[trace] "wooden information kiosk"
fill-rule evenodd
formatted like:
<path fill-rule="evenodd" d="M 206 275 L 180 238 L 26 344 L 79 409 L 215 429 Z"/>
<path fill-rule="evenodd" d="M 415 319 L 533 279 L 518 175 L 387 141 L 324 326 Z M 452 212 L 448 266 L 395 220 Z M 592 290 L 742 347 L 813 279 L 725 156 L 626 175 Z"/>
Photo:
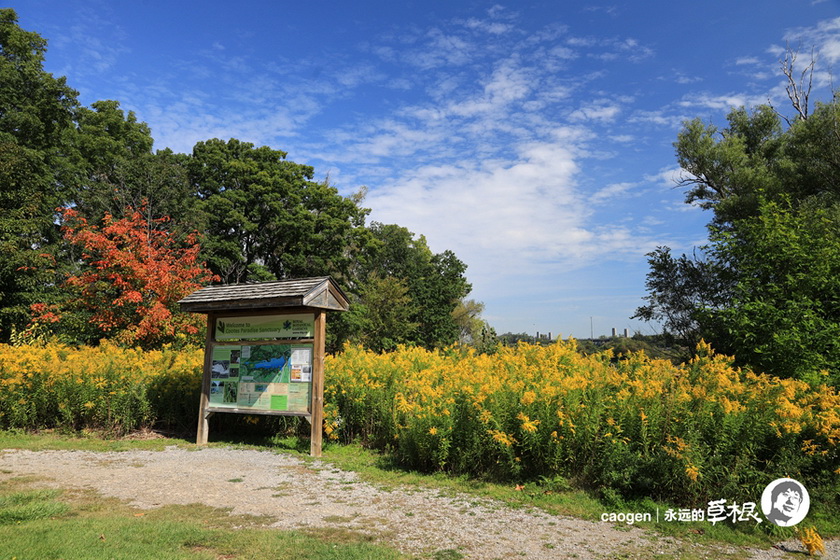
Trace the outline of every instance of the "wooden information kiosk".
<path fill-rule="evenodd" d="M 210 416 L 215 413 L 229 413 L 298 416 L 306 418 L 311 424 L 310 456 L 321 456 L 322 439 L 326 311 L 348 311 L 348 298 L 329 276 L 282 281 L 205 287 L 179 301 L 181 311 L 207 314 L 207 334 L 196 444 L 207 444 Z"/>

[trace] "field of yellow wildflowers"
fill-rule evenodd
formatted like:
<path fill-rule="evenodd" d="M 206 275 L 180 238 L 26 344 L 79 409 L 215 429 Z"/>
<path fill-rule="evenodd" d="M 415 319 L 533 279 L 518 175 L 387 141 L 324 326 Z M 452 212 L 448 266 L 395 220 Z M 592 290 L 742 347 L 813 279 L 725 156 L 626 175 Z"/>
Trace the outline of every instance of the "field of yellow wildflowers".
<path fill-rule="evenodd" d="M 427 471 L 441 471 L 507 481 L 565 478 L 576 485 L 598 489 L 607 496 L 660 498 L 673 503 L 698 503 L 713 499 L 745 500 L 758 494 L 773 478 L 792 477 L 806 484 L 813 503 L 823 503 L 840 512 L 840 395 L 833 387 L 771 377 L 732 367 L 730 358 L 714 354 L 709 346 L 701 344 L 694 359 L 681 366 L 635 354 L 618 358 L 609 353 L 581 356 L 572 340 L 546 346 L 518 345 L 487 355 L 456 347 L 435 351 L 407 347 L 382 355 L 352 345 L 326 360 L 325 433 L 329 441 L 356 441 L 394 455 L 405 467 Z M 196 423 L 203 351 L 165 348 L 152 351 L 123 349 L 104 341 L 100 346 L 76 348 L 55 343 L 39 346 L 0 346 L 0 428 L 96 429 L 118 434 L 158 424 L 192 430 Z"/>
<path fill-rule="evenodd" d="M 0 428 L 21 428 L 28 429 L 55 428 L 67 430 L 93 429 L 119 435 L 160 422 L 182 427 L 189 416 L 189 426 L 194 426 L 197 417 L 203 355 L 201 350 L 181 351 L 167 348 L 151 351 L 121 348 L 105 340 L 99 346 L 78 348 L 55 343 L 27 346 L 0 345 Z"/>
<path fill-rule="evenodd" d="M 519 345 L 488 356 L 457 348 L 434 352 L 412 347 L 381 355 L 352 346 L 327 361 L 326 431 L 329 438 L 360 441 L 393 453 L 406 467 L 512 480 L 564 477 L 578 484 L 627 497 L 649 496 L 675 502 L 696 503 L 710 499 L 743 500 L 759 491 L 776 477 L 795 477 L 817 493 L 811 500 L 826 499 L 840 509 L 840 397 L 835 389 L 824 385 L 813 387 L 794 379 L 780 379 L 733 368 L 730 358 L 714 354 L 709 346 L 701 344 L 693 361 L 680 366 L 636 354 L 618 359 L 609 353 L 591 356 L 579 355 L 573 341 L 544 346 Z"/>

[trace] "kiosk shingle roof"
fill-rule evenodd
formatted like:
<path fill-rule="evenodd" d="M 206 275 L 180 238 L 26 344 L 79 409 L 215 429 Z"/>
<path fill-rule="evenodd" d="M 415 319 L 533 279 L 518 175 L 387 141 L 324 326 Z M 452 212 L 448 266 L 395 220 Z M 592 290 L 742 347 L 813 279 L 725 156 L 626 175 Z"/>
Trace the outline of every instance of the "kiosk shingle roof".
<path fill-rule="evenodd" d="M 346 296 L 335 282 L 329 276 L 284 280 L 280 281 L 213 286 L 201 288 L 178 302 L 182 311 L 199 313 L 229 309 L 255 309 L 277 307 L 291 307 L 300 306 L 342 311 L 347 311 L 349 304 Z"/>

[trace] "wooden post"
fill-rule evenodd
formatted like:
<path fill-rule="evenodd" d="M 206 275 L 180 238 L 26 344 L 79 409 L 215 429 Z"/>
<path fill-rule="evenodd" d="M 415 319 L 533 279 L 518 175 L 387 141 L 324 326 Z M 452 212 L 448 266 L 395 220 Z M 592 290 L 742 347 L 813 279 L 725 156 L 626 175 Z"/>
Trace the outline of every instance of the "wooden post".
<path fill-rule="evenodd" d="M 212 313 L 208 313 L 207 318 L 207 330 L 205 348 L 204 366 L 201 390 L 196 445 L 207 445 L 209 433 L 209 418 L 207 411 L 209 404 L 211 385 L 212 362 L 215 321 L 216 316 Z"/>
<path fill-rule="evenodd" d="M 310 457 L 321 457 L 322 451 L 323 415 L 324 401 L 323 397 L 324 389 L 324 366 L 326 322 L 326 312 L 320 310 L 315 312 L 314 327 L 313 364 L 311 394 L 311 436 Z"/>

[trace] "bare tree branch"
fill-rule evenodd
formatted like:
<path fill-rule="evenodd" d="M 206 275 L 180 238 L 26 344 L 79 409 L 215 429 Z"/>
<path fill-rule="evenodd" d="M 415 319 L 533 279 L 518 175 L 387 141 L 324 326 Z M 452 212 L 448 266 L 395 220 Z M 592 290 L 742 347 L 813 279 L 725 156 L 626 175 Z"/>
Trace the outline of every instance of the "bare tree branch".
<path fill-rule="evenodd" d="M 809 100 L 813 85 L 813 78 L 816 60 L 816 56 L 814 48 L 811 49 L 811 56 L 809 64 L 802 70 L 797 79 L 795 67 L 798 51 L 794 51 L 789 44 L 786 49 L 785 58 L 780 61 L 781 70 L 787 79 L 788 83 L 785 89 L 788 97 L 793 107 L 797 114 L 796 120 L 806 120 L 809 115 Z M 790 126 L 790 120 L 783 116 Z"/>

